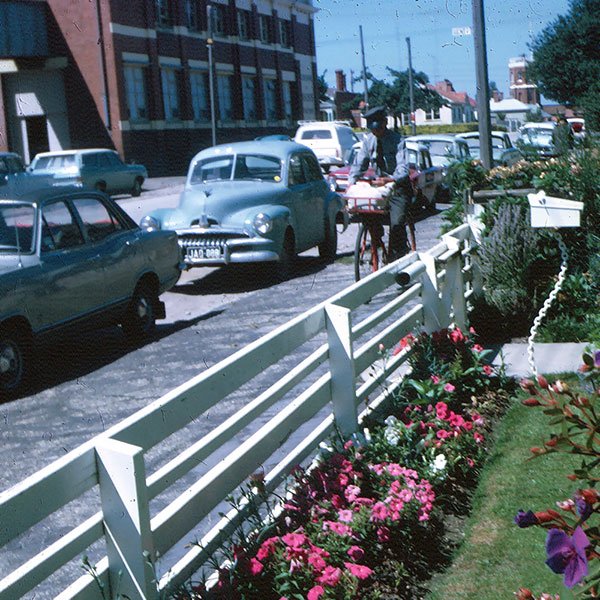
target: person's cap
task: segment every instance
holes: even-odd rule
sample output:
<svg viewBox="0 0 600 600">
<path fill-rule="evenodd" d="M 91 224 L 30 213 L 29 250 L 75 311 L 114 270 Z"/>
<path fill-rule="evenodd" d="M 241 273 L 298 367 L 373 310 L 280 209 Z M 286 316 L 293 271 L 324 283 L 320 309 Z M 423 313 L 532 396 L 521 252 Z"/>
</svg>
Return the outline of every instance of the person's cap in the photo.
<svg viewBox="0 0 600 600">
<path fill-rule="evenodd" d="M 366 120 L 366 124 L 368 129 L 376 129 L 387 122 L 387 112 L 384 106 L 377 106 L 370 109 L 362 115 Z"/>
</svg>

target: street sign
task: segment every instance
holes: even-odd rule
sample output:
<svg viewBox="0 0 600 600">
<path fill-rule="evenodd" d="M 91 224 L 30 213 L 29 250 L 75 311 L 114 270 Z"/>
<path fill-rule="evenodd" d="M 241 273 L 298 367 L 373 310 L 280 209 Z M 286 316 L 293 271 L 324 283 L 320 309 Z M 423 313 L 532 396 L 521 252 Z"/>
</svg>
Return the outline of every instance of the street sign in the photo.
<svg viewBox="0 0 600 600">
<path fill-rule="evenodd" d="M 465 27 L 458 27 L 452 28 L 452 33 L 453 37 L 455 37 L 470 36 L 472 32 L 471 27 L 467 26 L 463 26 Z"/>
</svg>

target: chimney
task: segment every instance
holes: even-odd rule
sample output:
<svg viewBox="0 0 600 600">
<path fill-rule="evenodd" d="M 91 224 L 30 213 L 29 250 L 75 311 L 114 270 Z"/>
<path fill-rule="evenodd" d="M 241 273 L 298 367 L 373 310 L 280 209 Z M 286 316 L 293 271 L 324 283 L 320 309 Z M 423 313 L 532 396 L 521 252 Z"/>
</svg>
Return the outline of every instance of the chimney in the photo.
<svg viewBox="0 0 600 600">
<path fill-rule="evenodd" d="M 346 90 L 346 78 L 344 72 L 340 69 L 335 71 L 336 81 L 336 91 L 345 92 Z"/>
</svg>

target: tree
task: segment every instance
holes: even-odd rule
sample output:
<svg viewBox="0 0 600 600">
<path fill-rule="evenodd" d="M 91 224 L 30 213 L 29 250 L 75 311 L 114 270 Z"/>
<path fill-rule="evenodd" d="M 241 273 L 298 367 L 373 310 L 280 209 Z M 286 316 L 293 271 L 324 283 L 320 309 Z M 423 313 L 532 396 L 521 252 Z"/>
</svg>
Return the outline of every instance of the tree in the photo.
<svg viewBox="0 0 600 600">
<path fill-rule="evenodd" d="M 318 76 L 317 81 L 317 89 L 319 97 L 319 101 L 325 101 L 329 100 L 327 93 L 329 87 L 325 79 L 325 77 L 327 70 L 325 70 L 322 74 Z"/>
<path fill-rule="evenodd" d="M 600 8 L 598 0 L 570 0 L 569 12 L 565 16 L 560 16 L 543 30 L 530 44 L 533 55 L 533 62 L 527 73 L 537 84 L 541 93 L 551 99 L 569 106 L 576 105 L 584 109 L 589 127 L 600 130 Z"/>
</svg>

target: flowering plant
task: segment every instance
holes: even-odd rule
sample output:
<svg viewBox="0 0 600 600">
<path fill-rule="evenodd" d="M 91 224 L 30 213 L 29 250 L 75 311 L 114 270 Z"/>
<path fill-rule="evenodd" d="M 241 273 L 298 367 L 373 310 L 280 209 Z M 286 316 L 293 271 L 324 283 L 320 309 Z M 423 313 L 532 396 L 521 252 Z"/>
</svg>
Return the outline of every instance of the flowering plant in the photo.
<svg viewBox="0 0 600 600">
<path fill-rule="evenodd" d="M 599 479 L 597 470 L 600 463 L 600 417 L 595 406 L 600 391 L 596 385 L 596 378 L 600 370 L 600 350 L 583 354 L 584 363 L 580 370 L 584 377 L 584 383 L 590 393 L 582 394 L 574 390 L 565 382 L 558 380 L 551 385 L 542 375 L 537 378 L 537 386 L 532 380 L 523 380 L 520 385 L 531 395 L 522 402 L 527 406 L 542 407 L 544 413 L 551 418 L 550 424 L 558 428 L 540 447 L 531 448 L 532 455 L 536 457 L 546 454 L 560 452 L 580 455 L 582 459 L 581 466 L 568 476 L 573 482 L 581 482 L 571 498 L 561 499 L 556 503 L 558 509 L 549 509 L 538 512 L 519 510 L 514 521 L 520 527 L 540 526 L 548 530 L 546 541 L 547 564 L 551 570 L 564 576 L 564 584 L 571 589 L 585 579 L 585 587 L 579 587 L 584 598 L 600 598 L 600 532 L 596 520 L 600 510 L 600 494 L 595 488 Z"/>
</svg>

